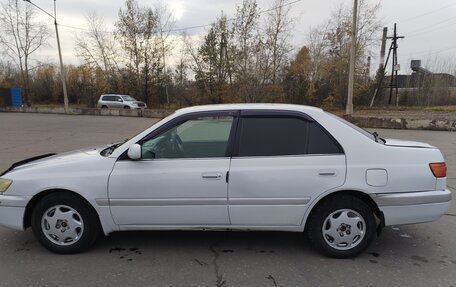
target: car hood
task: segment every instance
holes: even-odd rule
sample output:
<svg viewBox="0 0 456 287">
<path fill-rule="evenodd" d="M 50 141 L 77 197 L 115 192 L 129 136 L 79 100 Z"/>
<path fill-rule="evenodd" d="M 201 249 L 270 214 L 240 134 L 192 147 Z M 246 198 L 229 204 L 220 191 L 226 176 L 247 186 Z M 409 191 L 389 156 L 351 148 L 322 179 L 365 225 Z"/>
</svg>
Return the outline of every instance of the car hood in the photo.
<svg viewBox="0 0 456 287">
<path fill-rule="evenodd" d="M 435 147 L 429 144 L 421 142 L 411 141 L 406 140 L 394 139 L 387 138 L 386 141 L 385 145 L 390 146 L 407 147 L 426 148 L 435 148 Z"/>
<path fill-rule="evenodd" d="M 52 164 L 60 164 L 68 162 L 73 162 L 84 159 L 89 157 L 98 156 L 101 151 L 106 148 L 113 144 L 103 145 L 93 147 L 85 148 L 67 152 L 57 154 L 53 153 L 46 154 L 22 160 L 14 164 L 0 175 L 3 175 L 11 171 L 15 171 L 25 169 L 42 165 L 42 166 Z"/>
</svg>

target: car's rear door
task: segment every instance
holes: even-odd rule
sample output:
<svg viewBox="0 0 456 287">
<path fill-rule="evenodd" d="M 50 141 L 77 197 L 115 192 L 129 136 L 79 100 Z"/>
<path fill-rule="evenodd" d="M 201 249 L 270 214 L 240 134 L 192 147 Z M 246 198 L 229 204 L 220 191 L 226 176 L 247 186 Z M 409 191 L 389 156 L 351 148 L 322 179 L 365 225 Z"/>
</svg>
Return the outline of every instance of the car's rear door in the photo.
<svg viewBox="0 0 456 287">
<path fill-rule="evenodd" d="M 231 162 L 229 177 L 229 208 L 231 224 L 235 226 L 295 226 L 300 225 L 310 201 L 322 193 L 343 184 L 345 180 L 346 165 L 345 156 L 341 147 L 320 125 L 304 115 L 282 111 L 242 111 L 238 127 L 235 152 Z"/>
<path fill-rule="evenodd" d="M 227 201 L 227 188 L 226 175 L 229 169 L 230 159 L 229 155 L 230 140 L 232 136 L 235 117 L 232 112 L 212 112 L 210 113 L 188 115 L 177 119 L 160 130 L 154 132 L 139 143 L 142 147 L 142 159 L 137 161 L 121 158 L 116 163 L 109 179 L 109 198 L 112 215 L 116 223 L 122 225 L 168 225 L 172 226 L 189 225 L 205 226 L 229 224 Z"/>
</svg>

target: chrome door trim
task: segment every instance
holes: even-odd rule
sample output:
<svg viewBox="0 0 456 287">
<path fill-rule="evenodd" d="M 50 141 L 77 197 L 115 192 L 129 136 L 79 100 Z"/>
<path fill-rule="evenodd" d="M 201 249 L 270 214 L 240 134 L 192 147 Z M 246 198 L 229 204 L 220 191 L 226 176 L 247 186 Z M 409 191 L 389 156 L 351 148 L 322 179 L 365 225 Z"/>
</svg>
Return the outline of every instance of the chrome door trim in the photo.
<svg viewBox="0 0 456 287">
<path fill-rule="evenodd" d="M 227 205 L 227 198 L 165 198 L 155 199 L 145 198 L 143 199 L 109 199 L 109 205 L 112 206 L 175 206 L 198 205 Z M 106 203 L 105 201 L 101 203 Z M 97 199 L 97 203 L 99 202 Z"/>
<path fill-rule="evenodd" d="M 311 199 L 310 197 L 305 197 L 301 198 L 229 198 L 228 203 L 230 205 L 305 205 L 309 203 Z"/>
</svg>

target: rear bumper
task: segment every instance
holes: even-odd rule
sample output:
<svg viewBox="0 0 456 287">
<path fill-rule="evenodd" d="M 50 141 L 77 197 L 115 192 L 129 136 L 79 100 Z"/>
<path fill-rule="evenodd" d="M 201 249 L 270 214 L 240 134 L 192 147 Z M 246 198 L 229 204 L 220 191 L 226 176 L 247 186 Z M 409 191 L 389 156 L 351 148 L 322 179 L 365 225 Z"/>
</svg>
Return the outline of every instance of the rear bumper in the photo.
<svg viewBox="0 0 456 287">
<path fill-rule="evenodd" d="M 376 194 L 373 198 L 382 213 L 383 213 L 385 221 L 385 226 L 417 223 L 433 221 L 439 218 L 447 212 L 451 204 L 451 191 L 447 190 L 439 190 L 437 191 L 416 192 L 398 193 L 392 193 Z"/>
<path fill-rule="evenodd" d="M 23 224 L 23 220 L 26 206 L 30 198 L 26 197 L 16 196 L 0 195 L 0 225 L 3 226 L 19 230 L 24 230 Z"/>
</svg>

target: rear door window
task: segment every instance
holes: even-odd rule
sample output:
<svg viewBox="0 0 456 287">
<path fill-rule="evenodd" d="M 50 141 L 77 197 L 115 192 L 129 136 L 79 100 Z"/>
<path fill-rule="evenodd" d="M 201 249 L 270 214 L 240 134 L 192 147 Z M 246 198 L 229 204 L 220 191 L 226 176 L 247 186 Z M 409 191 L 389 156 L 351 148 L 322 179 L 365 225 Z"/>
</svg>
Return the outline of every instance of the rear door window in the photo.
<svg viewBox="0 0 456 287">
<path fill-rule="evenodd" d="M 315 122 L 311 122 L 313 123 L 309 123 L 308 149 L 308 154 L 339 154 L 343 152 L 339 144 L 330 136 L 328 132 L 323 129 L 320 125 Z"/>
<path fill-rule="evenodd" d="M 239 140 L 239 156 L 269 156 L 292 155 L 301 155 L 306 153 L 308 122 L 304 119 L 285 117 L 246 117 L 241 119 L 241 126 Z"/>
<path fill-rule="evenodd" d="M 237 155 L 242 157 L 255 156 L 281 156 L 300 155 L 315 154 L 322 155 L 343 153 L 342 148 L 332 136 L 322 127 L 316 122 L 304 118 L 281 116 L 257 116 L 253 117 L 243 117 L 239 123 L 238 148 Z"/>
</svg>

